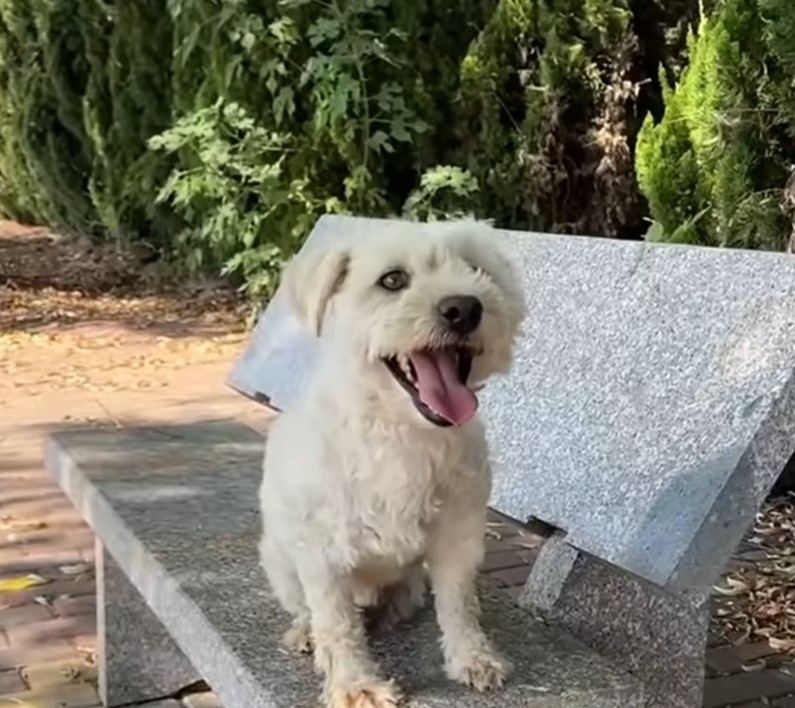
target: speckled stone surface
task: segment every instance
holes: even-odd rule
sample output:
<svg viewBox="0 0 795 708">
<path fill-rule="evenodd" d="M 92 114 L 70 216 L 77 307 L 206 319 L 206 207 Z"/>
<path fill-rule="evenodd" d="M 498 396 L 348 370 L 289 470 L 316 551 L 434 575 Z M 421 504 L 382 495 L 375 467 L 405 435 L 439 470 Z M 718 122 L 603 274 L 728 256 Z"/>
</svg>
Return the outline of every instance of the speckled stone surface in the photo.
<svg viewBox="0 0 795 708">
<path fill-rule="evenodd" d="M 535 517 L 566 532 L 569 544 L 700 604 L 795 447 L 795 386 L 793 371 L 795 336 L 795 258 L 782 254 L 696 248 L 503 231 L 499 236 L 522 267 L 530 312 L 521 335 L 513 374 L 485 389 L 482 410 L 488 421 L 496 474 L 492 505 L 516 519 Z M 278 295 L 259 323 L 249 348 L 232 372 L 229 383 L 249 396 L 270 399 L 274 406 L 285 409 L 307 379 L 315 354 L 315 344 Z M 374 238 L 388 229 L 433 229 L 433 225 L 330 216 L 321 218 L 305 248 L 351 239 Z"/>
<path fill-rule="evenodd" d="M 148 607 L 139 593 L 98 540 L 95 547 L 97 590 L 97 615 L 99 692 L 103 705 L 109 708 L 152 700 L 172 695 L 201 678 Z"/>
<path fill-rule="evenodd" d="M 705 674 L 704 660 L 709 622 L 709 610 L 707 604 L 695 608 L 686 599 L 571 548 L 559 534 L 549 539 L 540 552 L 520 601 L 557 626 L 565 628 L 620 666 L 628 668 L 647 688 L 647 708 L 701 708 Z"/>
<path fill-rule="evenodd" d="M 169 428 L 73 431 L 54 435 L 48 447 L 46 464 L 182 650 L 217 693 L 225 708 L 308 708 L 316 706 L 320 685 L 309 660 L 287 654 L 279 642 L 288 621 L 269 592 L 257 559 L 259 525 L 257 499 L 263 441 L 256 433 L 238 424 L 219 422 Z M 443 676 L 436 624 L 430 611 L 410 627 L 374 638 L 374 648 L 388 674 L 397 678 L 415 708 L 630 708 L 644 705 L 638 684 L 563 631 L 545 627 L 501 593 L 485 587 L 483 625 L 517 666 L 513 678 L 502 692 L 482 696 L 452 684 Z"/>
</svg>

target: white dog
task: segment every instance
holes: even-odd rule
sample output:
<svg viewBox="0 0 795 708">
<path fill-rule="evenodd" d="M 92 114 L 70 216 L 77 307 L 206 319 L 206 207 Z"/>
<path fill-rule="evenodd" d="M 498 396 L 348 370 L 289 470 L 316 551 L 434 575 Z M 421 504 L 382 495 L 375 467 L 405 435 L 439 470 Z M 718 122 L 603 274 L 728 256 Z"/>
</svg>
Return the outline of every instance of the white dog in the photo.
<svg viewBox="0 0 795 708">
<path fill-rule="evenodd" d="M 432 235 L 410 231 L 373 236 L 337 250 L 317 248 L 296 257 L 286 269 L 281 286 L 305 322 L 320 337 L 319 365 L 299 402 L 277 418 L 268 434 L 261 499 L 263 517 L 262 562 L 274 592 L 295 621 L 284 639 L 293 650 L 314 651 L 316 664 L 325 676 L 324 700 L 329 708 L 391 708 L 399 702 L 399 689 L 383 676 L 368 650 L 361 607 L 387 605 L 392 620 L 406 619 L 424 603 L 426 570 L 432 584 L 448 676 L 482 691 L 502 685 L 509 664 L 497 654 L 479 625 L 475 580 L 484 552 L 484 536 L 491 479 L 484 429 L 476 416 L 476 392 L 490 375 L 509 369 L 513 342 L 525 310 L 518 277 L 507 257 L 499 252 L 495 231 L 476 222 L 453 222 Z"/>
</svg>

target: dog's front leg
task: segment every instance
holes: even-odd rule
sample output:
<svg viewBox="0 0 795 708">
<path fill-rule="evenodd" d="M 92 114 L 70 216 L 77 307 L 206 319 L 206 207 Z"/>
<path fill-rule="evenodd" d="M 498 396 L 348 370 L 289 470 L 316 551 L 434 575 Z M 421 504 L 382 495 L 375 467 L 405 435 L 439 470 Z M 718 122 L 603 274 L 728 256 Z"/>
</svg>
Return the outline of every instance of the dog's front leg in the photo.
<svg viewBox="0 0 795 708">
<path fill-rule="evenodd" d="M 399 692 L 393 682 L 381 679 L 377 665 L 368 651 L 362 614 L 354 604 L 351 580 L 336 573 L 322 560 L 316 558 L 303 563 L 299 573 L 310 612 L 316 667 L 325 675 L 324 698 L 327 708 L 395 708 L 400 700 Z"/>
<path fill-rule="evenodd" d="M 437 616 L 442 634 L 442 644 L 448 676 L 481 691 L 501 687 L 511 665 L 496 652 L 480 626 L 479 617 L 480 610 L 476 587 L 476 578 L 484 553 L 485 511 L 474 510 L 468 513 L 455 509 L 457 515 L 443 513 L 431 537 L 427 560 L 435 601 Z"/>
</svg>

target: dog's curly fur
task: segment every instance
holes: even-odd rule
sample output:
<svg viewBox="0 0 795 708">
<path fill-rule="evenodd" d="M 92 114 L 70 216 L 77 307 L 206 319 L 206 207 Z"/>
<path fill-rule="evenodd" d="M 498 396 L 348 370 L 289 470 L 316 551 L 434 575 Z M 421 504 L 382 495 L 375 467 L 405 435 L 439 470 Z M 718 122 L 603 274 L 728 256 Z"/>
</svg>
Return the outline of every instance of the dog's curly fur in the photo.
<svg viewBox="0 0 795 708">
<path fill-rule="evenodd" d="M 287 266 L 281 287 L 307 326 L 319 336 L 320 352 L 318 367 L 302 398 L 274 421 L 267 442 L 261 498 L 263 517 L 262 562 L 274 592 L 294 619 L 284 641 L 296 651 L 314 652 L 316 665 L 325 675 L 324 697 L 328 708 L 389 708 L 399 703 L 399 688 L 383 677 L 368 650 L 360 607 L 381 604 L 392 622 L 407 618 L 422 605 L 426 592 L 426 572 L 432 586 L 448 676 L 482 691 L 502 685 L 509 663 L 496 652 L 479 625 L 475 578 L 484 553 L 484 535 L 491 478 L 484 428 L 478 418 L 455 425 L 440 425 L 433 412 L 424 415 L 385 362 L 406 362 L 412 352 L 464 346 L 473 359 L 466 386 L 477 391 L 490 376 L 509 369 L 514 341 L 525 311 L 519 279 L 490 226 L 473 222 L 453 222 L 429 235 L 411 231 L 379 235 L 336 249 L 319 247 L 300 254 Z M 454 334 L 439 315 L 439 302 L 450 296 L 476 297 L 482 305 L 482 316 L 474 331 Z M 400 270 L 399 290 L 383 288 L 383 275 Z"/>
</svg>

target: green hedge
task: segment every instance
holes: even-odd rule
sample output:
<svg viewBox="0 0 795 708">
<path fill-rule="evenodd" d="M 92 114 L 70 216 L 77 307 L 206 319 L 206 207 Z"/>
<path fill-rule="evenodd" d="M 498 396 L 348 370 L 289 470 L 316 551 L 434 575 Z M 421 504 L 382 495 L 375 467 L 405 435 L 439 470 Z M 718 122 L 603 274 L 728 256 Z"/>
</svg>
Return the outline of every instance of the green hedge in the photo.
<svg viewBox="0 0 795 708">
<path fill-rule="evenodd" d="M 677 86 L 666 90 L 664 119 L 655 125 L 650 117 L 642 129 L 637 149 L 637 167 L 641 186 L 648 199 L 655 222 L 651 237 L 686 243 L 779 250 L 786 247 L 791 231 L 791 211 L 795 195 L 786 193 L 795 163 L 795 33 L 795 5 L 789 0 L 725 0 L 711 16 L 705 18 L 690 39 L 690 62 Z"/>
<path fill-rule="evenodd" d="M 256 296 L 270 292 L 278 266 L 300 243 L 320 213 L 345 212 L 424 219 L 471 213 L 507 227 L 626 237 L 642 236 L 650 209 L 656 238 L 780 248 L 788 233 L 783 200 L 791 157 L 792 12 L 786 0 L 721 0 L 714 6 L 695 0 L 108 0 L 0 0 L 0 212 L 119 242 L 146 244 L 188 271 L 225 271 Z M 709 14 L 687 45 L 687 29 L 697 23 L 700 4 Z"/>
</svg>

